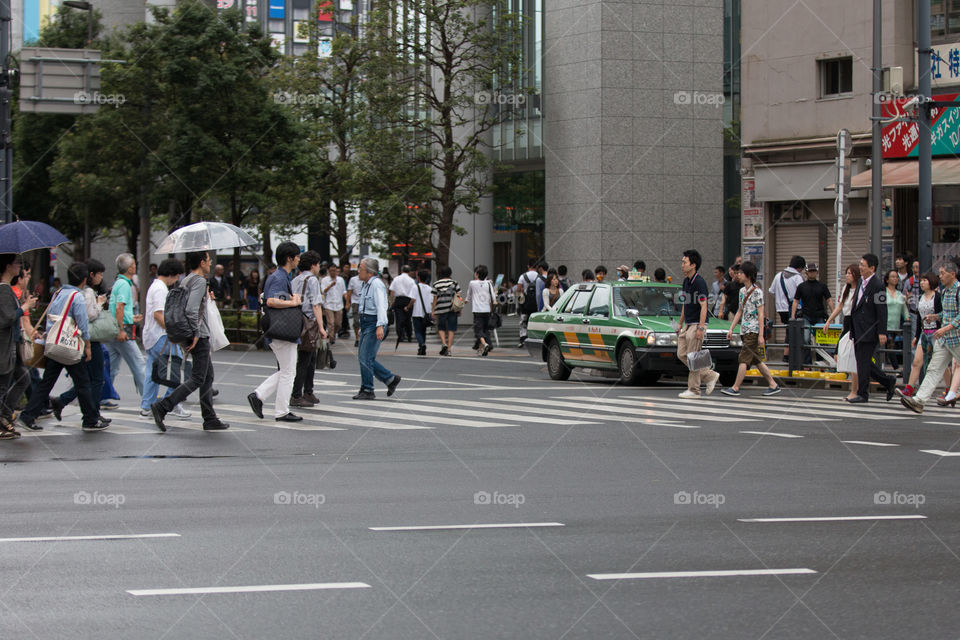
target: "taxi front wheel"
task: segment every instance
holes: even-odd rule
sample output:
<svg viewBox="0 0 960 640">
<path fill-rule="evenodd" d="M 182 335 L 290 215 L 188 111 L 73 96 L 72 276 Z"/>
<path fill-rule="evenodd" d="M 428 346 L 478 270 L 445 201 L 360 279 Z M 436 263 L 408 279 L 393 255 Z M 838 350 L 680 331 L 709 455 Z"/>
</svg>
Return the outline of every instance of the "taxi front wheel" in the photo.
<svg viewBox="0 0 960 640">
<path fill-rule="evenodd" d="M 556 341 L 551 341 L 548 347 L 547 362 L 549 376 L 554 380 L 567 380 L 571 374 L 571 368 L 565 364 L 559 345 Z"/>
<path fill-rule="evenodd" d="M 637 365 L 637 357 L 635 351 L 628 343 L 620 348 L 618 355 L 618 365 L 621 383 L 628 385 L 635 385 L 639 383 L 642 373 Z"/>
</svg>

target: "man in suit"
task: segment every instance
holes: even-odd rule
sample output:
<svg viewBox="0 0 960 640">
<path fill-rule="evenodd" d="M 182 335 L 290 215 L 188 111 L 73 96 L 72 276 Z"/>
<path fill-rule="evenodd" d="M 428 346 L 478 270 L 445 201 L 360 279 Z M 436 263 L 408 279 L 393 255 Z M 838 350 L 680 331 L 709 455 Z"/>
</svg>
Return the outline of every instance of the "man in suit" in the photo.
<svg viewBox="0 0 960 640">
<path fill-rule="evenodd" d="M 870 379 L 879 383 L 887 389 L 887 401 L 893 397 L 895 390 L 895 378 L 884 373 L 879 365 L 873 362 L 873 357 L 878 345 L 886 345 L 887 308 L 884 285 L 876 273 L 879 261 L 875 254 L 865 254 L 860 261 L 861 284 L 856 291 L 853 303 L 851 336 L 853 340 L 859 381 L 858 396 L 844 400 L 851 403 L 867 403 Z"/>
</svg>

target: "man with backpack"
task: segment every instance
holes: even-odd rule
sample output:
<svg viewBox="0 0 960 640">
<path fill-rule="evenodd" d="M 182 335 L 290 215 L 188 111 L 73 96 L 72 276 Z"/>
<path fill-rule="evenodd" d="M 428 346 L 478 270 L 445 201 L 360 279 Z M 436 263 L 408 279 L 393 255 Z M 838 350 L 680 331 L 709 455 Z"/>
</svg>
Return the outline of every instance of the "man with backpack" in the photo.
<svg viewBox="0 0 960 640">
<path fill-rule="evenodd" d="M 774 277 L 768 292 L 774 295 L 775 301 L 775 307 L 779 317 L 780 323 L 785 325 L 790 321 L 791 308 L 798 286 L 803 283 L 804 279 L 800 272 L 806 268 L 806 261 L 802 256 L 796 255 L 790 258 L 789 266 Z M 784 359 L 788 357 L 790 349 L 784 348 Z"/>
<path fill-rule="evenodd" d="M 209 338 L 210 334 L 206 316 L 206 306 L 209 302 L 208 291 L 208 281 L 211 265 L 211 259 L 208 251 L 188 252 L 185 257 L 185 264 L 190 273 L 182 279 L 180 286 L 169 291 L 164 309 L 164 319 L 169 342 L 183 346 L 185 352 L 192 356 L 193 362 L 191 377 L 185 381 L 170 394 L 150 407 L 156 426 L 165 432 L 164 417 L 196 390 L 200 390 L 200 407 L 205 431 L 226 430 L 230 425 L 219 420 L 213 407 L 212 394 L 214 374 Z"/>
<path fill-rule="evenodd" d="M 529 259 L 527 271 L 519 277 L 516 287 L 517 292 L 523 295 L 523 301 L 520 306 L 521 317 L 520 322 L 518 348 L 523 348 L 527 335 L 527 325 L 531 314 L 538 311 L 540 295 L 538 289 L 538 282 L 540 278 L 538 271 L 539 261 L 535 259 Z"/>
</svg>

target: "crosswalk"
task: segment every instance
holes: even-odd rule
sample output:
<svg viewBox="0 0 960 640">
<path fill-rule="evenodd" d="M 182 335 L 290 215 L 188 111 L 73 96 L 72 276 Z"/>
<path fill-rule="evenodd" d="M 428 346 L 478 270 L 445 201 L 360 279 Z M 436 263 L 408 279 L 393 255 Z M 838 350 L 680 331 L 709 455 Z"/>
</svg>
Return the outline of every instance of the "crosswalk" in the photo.
<svg viewBox="0 0 960 640">
<path fill-rule="evenodd" d="M 788 393 L 771 398 L 744 396 L 732 398 L 717 394 L 697 400 L 682 400 L 673 393 L 647 391 L 588 394 L 589 389 L 580 389 L 566 395 L 520 396 L 515 389 L 505 397 L 492 397 L 489 391 L 478 390 L 474 396 L 461 393 L 459 398 L 406 398 L 363 403 L 343 400 L 341 396 L 331 396 L 329 402 L 314 407 L 295 410 L 305 419 L 298 423 L 275 422 L 268 412 L 264 420 L 257 419 L 245 404 L 217 403 L 217 410 L 222 419 L 231 424 L 230 432 L 245 432 L 273 428 L 298 431 L 340 431 L 354 429 L 372 429 L 392 431 L 411 431 L 444 428 L 517 428 L 527 425 L 567 428 L 577 426 L 594 427 L 616 424 L 685 429 L 744 427 L 733 430 L 743 434 L 766 433 L 763 425 L 774 421 L 775 432 L 821 425 L 828 428 L 855 420 L 874 424 L 921 423 L 927 425 L 960 426 L 959 414 L 954 409 L 927 406 L 922 417 L 906 411 L 895 402 L 885 403 L 881 401 L 855 407 L 842 403 L 839 397 L 821 395 L 793 396 Z M 137 408 L 121 408 L 108 413 L 114 422 L 104 433 L 116 435 L 158 434 L 151 418 L 140 416 Z M 65 409 L 63 422 L 43 421 L 44 431 L 23 433 L 30 437 L 55 437 L 80 433 L 80 414 L 75 407 Z M 193 417 L 184 421 L 170 417 L 166 422 L 169 431 L 186 430 L 203 431 L 196 406 Z M 851 440 L 851 444 L 872 444 L 867 441 Z"/>
</svg>

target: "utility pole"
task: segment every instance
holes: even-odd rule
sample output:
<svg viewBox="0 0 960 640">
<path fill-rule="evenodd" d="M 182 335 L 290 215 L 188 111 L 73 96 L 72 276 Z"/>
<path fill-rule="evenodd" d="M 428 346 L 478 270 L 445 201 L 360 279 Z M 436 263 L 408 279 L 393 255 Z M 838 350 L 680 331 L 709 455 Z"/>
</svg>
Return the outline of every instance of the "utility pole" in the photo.
<svg viewBox="0 0 960 640">
<path fill-rule="evenodd" d="M 871 176 L 872 182 L 870 204 L 871 208 L 870 221 L 870 252 L 877 256 L 881 256 L 882 194 L 882 112 L 880 100 L 880 94 L 882 90 L 882 0 L 873 0 L 873 86 L 872 127 Z M 838 257 L 837 266 L 838 271 L 843 268 Z"/>
<path fill-rule="evenodd" d="M 11 51 L 11 28 L 12 18 L 10 0 L 0 0 L 0 61 L 0 116 L 0 147 L 2 147 L 2 172 L 0 172 L 0 182 L 2 193 L 0 208 L 0 218 L 4 224 L 13 221 L 12 194 L 12 163 L 13 159 L 10 72 L 8 65 Z"/>
<path fill-rule="evenodd" d="M 918 184 L 919 188 L 918 201 L 918 259 L 920 263 L 921 272 L 931 269 L 933 260 L 932 249 L 932 158 L 930 120 L 930 106 L 928 102 L 931 98 L 931 53 L 930 0 L 917 0 L 918 45 L 919 101 Z"/>
</svg>

